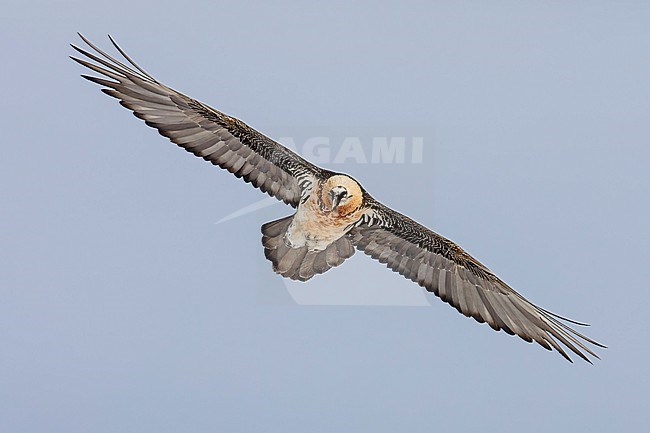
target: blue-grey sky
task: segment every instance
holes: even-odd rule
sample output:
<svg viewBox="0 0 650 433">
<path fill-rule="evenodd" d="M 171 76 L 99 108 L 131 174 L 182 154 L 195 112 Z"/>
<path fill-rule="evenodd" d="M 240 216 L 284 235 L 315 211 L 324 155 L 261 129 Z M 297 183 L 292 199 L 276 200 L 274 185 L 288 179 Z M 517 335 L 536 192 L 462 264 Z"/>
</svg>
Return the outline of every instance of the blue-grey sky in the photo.
<svg viewBox="0 0 650 433">
<path fill-rule="evenodd" d="M 650 391 L 648 359 L 650 140 L 650 4 L 642 1 L 342 2 L 115 2 L 9 2 L 1 13 L 2 82 L 0 184 L 0 424 L 1 432 L 295 432 L 640 431 L 650 421 L 646 405 Z M 329 168 L 351 172 L 374 196 L 460 244 L 530 300 L 561 314 L 593 324 L 585 332 L 610 346 L 595 365 L 567 363 L 558 355 L 465 318 L 435 298 L 429 306 L 299 305 L 263 257 L 259 225 L 289 214 L 290 208 L 275 206 L 217 225 L 219 219 L 264 197 L 247 184 L 175 147 L 81 77 L 82 68 L 67 59 L 78 30 L 106 48 L 109 32 L 158 80 L 240 118 L 271 136 L 424 136 L 422 164 L 332 164 Z M 413 284 L 361 254 L 299 290 L 334 290 L 357 285 L 390 295 L 414 290 Z"/>
</svg>

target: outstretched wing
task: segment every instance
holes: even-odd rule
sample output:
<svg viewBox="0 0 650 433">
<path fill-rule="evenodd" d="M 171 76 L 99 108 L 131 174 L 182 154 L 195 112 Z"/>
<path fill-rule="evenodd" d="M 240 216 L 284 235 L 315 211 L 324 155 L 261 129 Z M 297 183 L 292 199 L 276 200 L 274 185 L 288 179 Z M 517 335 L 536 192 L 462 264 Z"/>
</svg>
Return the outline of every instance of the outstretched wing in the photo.
<svg viewBox="0 0 650 433">
<path fill-rule="evenodd" d="M 299 204 L 302 189 L 310 184 L 321 173 L 321 169 L 237 119 L 229 116 L 158 82 L 133 62 L 111 38 L 113 44 L 131 66 L 124 64 L 99 49 L 80 34 L 82 39 L 96 54 L 72 45 L 81 55 L 97 63 L 72 57 L 76 62 L 110 79 L 81 75 L 87 79 L 103 86 L 103 92 L 120 100 L 121 105 L 129 109 L 149 126 L 158 130 L 160 134 L 191 153 L 227 170 L 265 192 L 295 207 Z"/>
<path fill-rule="evenodd" d="M 587 342 L 600 347 L 605 347 L 566 325 L 562 320 L 577 324 L 534 305 L 498 278 L 487 268 L 450 240 L 440 236 L 409 218 L 369 198 L 371 207 L 358 227 L 352 229 L 349 235 L 357 248 L 438 296 L 445 302 L 453 306 L 461 313 L 482 323 L 486 322 L 495 330 L 503 330 L 512 335 L 516 335 L 529 342 L 535 341 L 548 350 L 554 348 L 567 359 L 572 361 L 558 341 L 579 356 L 589 362 L 586 353 L 598 359 L 596 354 L 582 342 Z"/>
</svg>

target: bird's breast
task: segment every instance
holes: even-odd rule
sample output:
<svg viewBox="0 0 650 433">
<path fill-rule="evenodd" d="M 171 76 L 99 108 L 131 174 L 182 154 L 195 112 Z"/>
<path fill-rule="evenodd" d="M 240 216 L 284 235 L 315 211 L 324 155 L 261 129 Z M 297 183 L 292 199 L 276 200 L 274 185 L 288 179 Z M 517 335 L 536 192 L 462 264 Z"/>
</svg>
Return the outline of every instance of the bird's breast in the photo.
<svg viewBox="0 0 650 433">
<path fill-rule="evenodd" d="M 322 209 L 313 194 L 306 202 L 300 204 L 290 226 L 287 231 L 286 238 L 289 245 L 296 248 L 300 247 L 307 246 L 310 251 L 320 251 L 324 250 L 331 244 L 346 234 L 350 229 L 351 225 L 358 221 L 361 216 L 362 211 L 355 212 L 349 215 L 341 216 L 336 212 L 330 212 Z"/>
</svg>

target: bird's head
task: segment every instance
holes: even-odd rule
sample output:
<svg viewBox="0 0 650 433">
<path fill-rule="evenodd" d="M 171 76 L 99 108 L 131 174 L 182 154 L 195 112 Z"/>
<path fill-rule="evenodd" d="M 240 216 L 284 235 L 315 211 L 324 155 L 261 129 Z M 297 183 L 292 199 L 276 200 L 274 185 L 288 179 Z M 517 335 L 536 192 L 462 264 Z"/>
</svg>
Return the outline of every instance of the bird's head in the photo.
<svg viewBox="0 0 650 433">
<path fill-rule="evenodd" d="M 360 187 L 357 182 L 347 176 L 341 175 L 335 175 L 328 179 L 325 183 L 322 190 L 322 200 L 326 208 L 332 212 L 336 212 L 337 216 L 346 216 L 358 210 L 362 203 L 362 192 Z"/>
</svg>

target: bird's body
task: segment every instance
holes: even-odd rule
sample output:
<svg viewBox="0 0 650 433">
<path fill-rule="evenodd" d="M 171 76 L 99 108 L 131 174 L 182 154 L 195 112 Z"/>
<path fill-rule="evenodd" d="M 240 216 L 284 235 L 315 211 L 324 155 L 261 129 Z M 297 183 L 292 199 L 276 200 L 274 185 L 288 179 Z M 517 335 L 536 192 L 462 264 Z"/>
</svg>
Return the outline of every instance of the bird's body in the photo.
<svg viewBox="0 0 650 433">
<path fill-rule="evenodd" d="M 293 215 L 262 225 L 262 240 L 265 256 L 272 262 L 274 271 L 284 277 L 304 281 L 340 265 L 358 249 L 433 293 L 467 316 L 530 342 L 535 341 L 547 349 L 555 349 L 570 361 L 561 344 L 589 362 L 587 354 L 598 357 L 585 343 L 605 347 L 567 326 L 563 321 L 573 322 L 534 305 L 493 274 L 490 270 L 451 241 L 373 199 L 358 182 L 347 175 L 329 171 L 314 165 L 242 122 L 160 83 L 139 67 L 115 44 L 130 66 L 114 59 L 81 37 L 97 54 L 72 46 L 85 57 L 96 62 L 73 58 L 76 62 L 110 79 L 83 75 L 88 79 L 103 86 L 105 93 L 120 100 L 121 104 L 173 142 L 190 152 L 226 170 L 296 209 Z"/>
<path fill-rule="evenodd" d="M 301 200 L 294 215 L 262 226 L 262 230 L 266 256 L 273 264 L 274 271 L 285 277 L 302 281 L 306 281 L 314 276 L 340 264 L 355 253 L 355 249 L 348 237 L 352 229 L 362 221 L 362 217 L 368 210 L 364 205 L 364 194 L 360 185 L 347 175 L 329 173 L 321 179 L 315 179 L 310 187 L 305 189 Z"/>
</svg>

